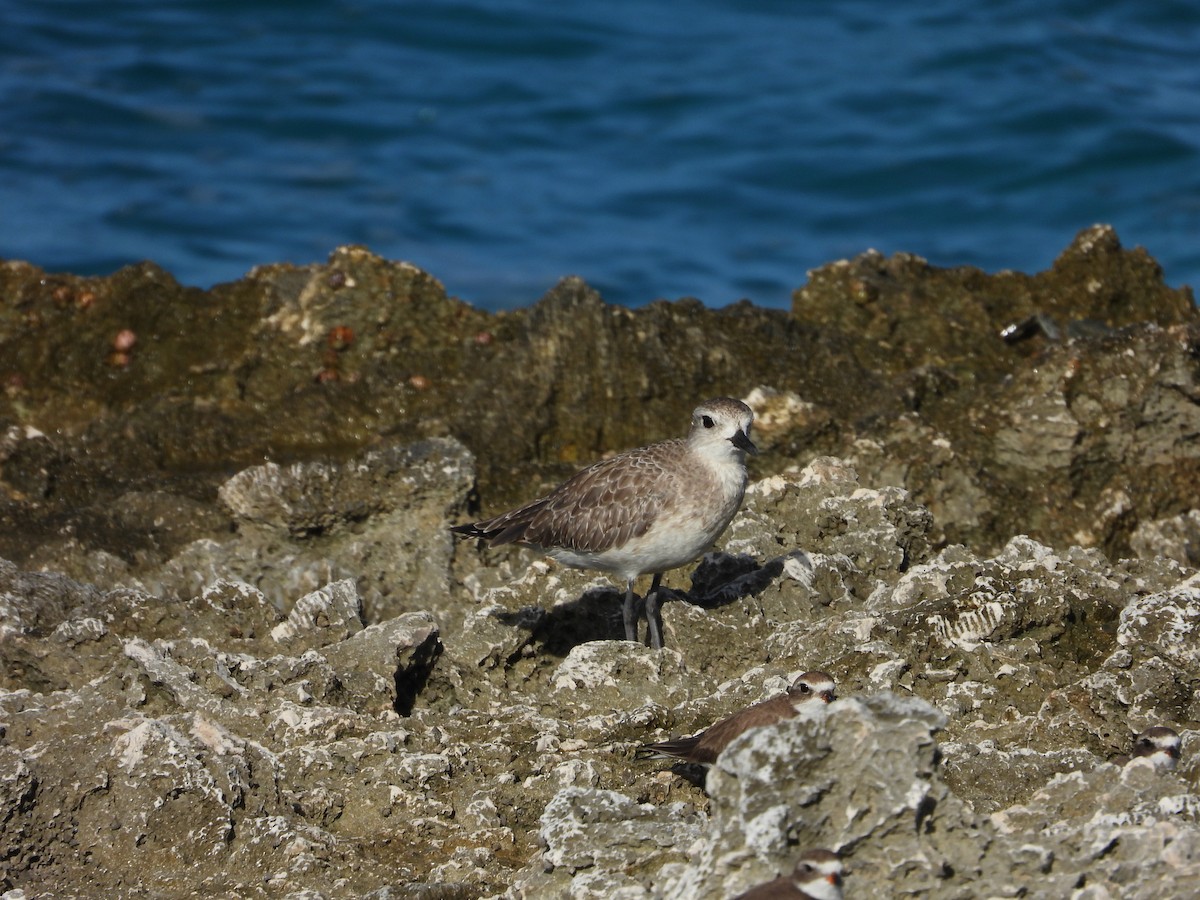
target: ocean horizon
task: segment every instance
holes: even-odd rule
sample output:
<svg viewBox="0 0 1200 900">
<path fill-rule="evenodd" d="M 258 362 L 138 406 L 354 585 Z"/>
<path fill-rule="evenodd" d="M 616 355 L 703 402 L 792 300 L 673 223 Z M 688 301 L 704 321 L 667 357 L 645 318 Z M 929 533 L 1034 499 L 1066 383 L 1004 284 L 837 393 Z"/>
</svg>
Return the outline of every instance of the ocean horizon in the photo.
<svg viewBox="0 0 1200 900">
<path fill-rule="evenodd" d="M 0 43 L 0 258 L 26 260 L 49 270 L 101 275 L 146 258 L 200 288 L 237 279 L 259 264 L 322 262 L 337 245 L 356 244 L 427 269 L 454 295 L 489 310 L 527 305 L 568 274 L 582 276 L 611 302 L 630 305 L 689 295 L 716 307 L 745 298 L 768 307 L 786 307 L 810 269 L 869 250 L 916 253 L 936 265 L 1038 271 L 1047 268 L 1080 229 L 1102 221 L 1159 260 L 1169 285 L 1200 284 L 1200 89 L 1193 56 L 1200 43 L 1200 7 L 1185 3 L 1071 2 L 906 5 L 864 0 L 836 4 L 708 1 L 686 7 L 635 0 L 602 8 L 585 3 L 351 2 L 289 4 L 208 2 L 95 4 L 65 1 L 10 4 Z"/>
</svg>

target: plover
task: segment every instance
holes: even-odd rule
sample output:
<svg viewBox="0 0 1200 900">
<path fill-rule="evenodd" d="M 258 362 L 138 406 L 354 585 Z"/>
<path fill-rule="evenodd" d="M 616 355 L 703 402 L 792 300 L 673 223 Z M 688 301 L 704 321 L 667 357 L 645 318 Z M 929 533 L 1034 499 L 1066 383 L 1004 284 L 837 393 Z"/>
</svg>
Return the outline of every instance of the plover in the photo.
<svg viewBox="0 0 1200 900">
<path fill-rule="evenodd" d="M 528 545 L 569 566 L 606 571 L 626 580 L 623 614 L 626 640 L 638 640 L 638 617 L 633 584 L 640 575 L 654 575 L 645 599 L 648 644 L 655 649 L 663 647 L 659 591 L 662 574 L 696 559 L 708 550 L 729 524 L 741 504 L 747 482 L 744 454 L 758 452 L 749 437 L 753 416 L 751 409 L 736 398 L 715 398 L 695 408 L 688 438 L 670 440 L 631 450 L 585 468 L 544 497 L 490 519 L 452 528 L 455 533 L 486 539 L 491 547 L 512 543 Z"/>
<path fill-rule="evenodd" d="M 785 898 L 817 900 L 842 900 L 842 890 L 843 866 L 837 854 L 828 850 L 819 849 L 809 851 L 801 856 L 792 873 L 757 886 L 737 896 L 734 900 L 781 900 Z"/>
<path fill-rule="evenodd" d="M 1112 762 L 1122 766 L 1137 758 L 1151 758 L 1156 766 L 1171 770 L 1177 766 L 1180 758 L 1181 738 L 1175 730 L 1166 726 L 1153 726 L 1140 733 L 1134 740 L 1132 755 L 1121 755 L 1113 758 Z"/>
<path fill-rule="evenodd" d="M 799 676 L 786 692 L 746 708 L 722 720 L 693 736 L 645 745 L 637 751 L 636 758 L 677 758 L 686 762 L 707 766 L 715 762 L 720 753 L 736 738 L 751 729 L 768 725 L 796 716 L 804 705 L 814 700 L 830 703 L 836 698 L 835 682 L 827 673 L 812 670 Z"/>
</svg>

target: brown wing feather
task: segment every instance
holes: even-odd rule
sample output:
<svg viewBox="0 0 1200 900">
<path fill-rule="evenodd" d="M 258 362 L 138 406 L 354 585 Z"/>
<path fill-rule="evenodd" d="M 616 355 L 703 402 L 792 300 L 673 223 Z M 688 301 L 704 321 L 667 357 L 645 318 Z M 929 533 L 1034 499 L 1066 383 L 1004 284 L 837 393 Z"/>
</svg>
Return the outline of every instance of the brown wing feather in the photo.
<svg viewBox="0 0 1200 900">
<path fill-rule="evenodd" d="M 741 712 L 716 723 L 703 733 L 700 740 L 698 750 L 712 751 L 712 761 L 720 751 L 737 737 L 750 729 L 775 723 L 795 714 L 794 708 L 785 695 L 779 695 L 750 707 Z"/>
<path fill-rule="evenodd" d="M 718 722 L 695 736 L 647 745 L 644 749 L 656 754 L 679 757 L 688 761 L 708 765 L 714 763 L 722 750 L 737 737 L 750 729 L 771 724 L 796 715 L 794 708 L 786 693 L 761 702 Z"/>
<path fill-rule="evenodd" d="M 796 709 L 785 693 L 742 710 L 688 738 L 678 738 L 644 746 L 635 754 L 639 758 L 650 756 L 674 756 L 686 761 L 700 763 L 710 766 L 732 740 L 750 729 L 773 724 L 796 715 Z"/>
<path fill-rule="evenodd" d="M 598 462 L 574 475 L 547 496 L 488 520 L 452 528 L 454 532 L 489 540 L 491 547 L 519 541 L 544 548 L 561 547 L 580 552 L 601 552 L 647 533 L 658 515 L 665 486 L 662 479 L 665 462 L 685 451 L 684 441 L 666 441 Z"/>
<path fill-rule="evenodd" d="M 602 552 L 646 533 L 659 515 L 664 494 L 664 461 L 684 449 L 682 441 L 671 441 L 635 450 L 596 464 L 580 472 L 548 497 L 546 505 L 533 516 L 523 538 L 527 542 L 545 547 L 563 547 L 579 552 Z"/>
<path fill-rule="evenodd" d="M 635 758 L 641 759 L 656 757 L 673 757 L 685 759 L 689 759 L 699 740 L 700 735 L 676 739 L 644 745 L 635 752 Z"/>
<path fill-rule="evenodd" d="M 531 519 L 547 502 L 546 498 L 541 498 L 524 506 L 487 520 L 451 527 L 451 532 L 488 540 L 490 546 L 498 546 L 523 540 L 523 535 Z"/>
</svg>

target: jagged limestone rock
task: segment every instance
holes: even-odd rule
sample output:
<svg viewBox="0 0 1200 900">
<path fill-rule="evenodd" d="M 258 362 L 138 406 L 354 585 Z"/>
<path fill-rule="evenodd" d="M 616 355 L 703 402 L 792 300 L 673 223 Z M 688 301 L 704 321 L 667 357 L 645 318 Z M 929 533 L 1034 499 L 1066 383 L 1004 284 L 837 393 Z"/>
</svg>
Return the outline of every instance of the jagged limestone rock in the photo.
<svg viewBox="0 0 1200 900">
<path fill-rule="evenodd" d="M 534 307 L 494 317 L 447 298 L 429 275 L 348 247 L 320 267 L 269 267 L 219 291 L 186 291 L 150 265 L 87 281 L 0 265 L 6 389 L 0 396 L 0 549 L 17 564 L 0 566 L 0 889 L 57 894 L 80 885 L 172 895 L 519 895 L 654 897 L 696 876 L 705 848 L 729 850 L 713 884 L 745 886 L 792 863 L 803 834 L 838 845 L 848 858 L 853 896 L 890 896 L 896 883 L 929 897 L 1066 896 L 1092 871 L 1083 896 L 1182 897 L 1196 856 L 1194 573 L 1187 546 L 1197 475 L 1199 320 L 1188 292 L 1168 290 L 1150 259 L 1103 228 L 1084 231 L 1049 272 L 1036 276 L 939 269 L 910 256 L 869 255 L 814 271 L 793 312 L 662 302 L 634 311 L 609 306 L 579 279 L 566 279 Z M 605 577 L 554 567 L 525 550 L 486 551 L 449 538 L 448 525 L 529 497 L 602 454 L 677 433 L 698 398 L 729 393 L 755 401 L 763 447 L 743 512 L 707 559 L 667 575 L 667 654 L 620 641 L 620 589 Z M 737 791 L 704 790 L 661 763 L 633 758 L 642 743 L 695 732 L 817 667 L 833 673 L 843 699 L 815 733 L 802 722 L 754 736 L 738 752 L 786 787 L 784 801 L 753 771 L 740 770 Z M 563 853 L 656 823 L 652 851 L 546 870 L 543 817 L 565 790 L 604 815 L 546 835 Z M 1107 761 L 1146 724 L 1179 728 L 1186 757 L 1175 774 L 1117 772 Z M 118 319 L 138 315 L 139 346 L 128 367 L 115 371 L 93 352 Z M 1014 343 L 999 337 L 1004 325 L 1041 312 L 1057 322 Z M 946 718 L 935 738 L 918 700 Z"/>
</svg>

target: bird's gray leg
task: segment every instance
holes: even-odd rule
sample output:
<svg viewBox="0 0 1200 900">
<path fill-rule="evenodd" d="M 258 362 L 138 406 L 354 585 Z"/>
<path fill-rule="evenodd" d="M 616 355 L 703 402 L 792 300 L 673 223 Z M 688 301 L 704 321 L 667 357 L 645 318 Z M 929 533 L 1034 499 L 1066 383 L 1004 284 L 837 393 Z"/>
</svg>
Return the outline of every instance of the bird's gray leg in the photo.
<svg viewBox="0 0 1200 900">
<path fill-rule="evenodd" d="M 635 579 L 630 579 L 627 584 L 627 590 L 624 601 L 623 616 L 626 640 L 637 642 L 638 638 L 638 619 L 636 605 L 636 598 L 633 587 Z"/>
<path fill-rule="evenodd" d="M 645 597 L 645 609 L 648 627 L 647 632 L 647 642 L 652 649 L 661 649 L 663 645 L 661 607 L 659 593 L 661 573 L 654 575 L 651 586 Z"/>
</svg>

